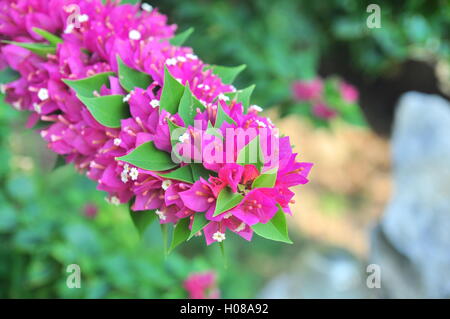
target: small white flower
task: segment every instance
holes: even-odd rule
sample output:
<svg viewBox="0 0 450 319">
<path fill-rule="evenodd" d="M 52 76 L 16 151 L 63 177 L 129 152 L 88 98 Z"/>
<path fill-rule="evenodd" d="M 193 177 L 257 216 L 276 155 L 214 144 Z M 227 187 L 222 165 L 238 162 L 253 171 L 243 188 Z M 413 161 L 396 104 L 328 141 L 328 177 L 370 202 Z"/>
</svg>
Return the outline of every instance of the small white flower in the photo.
<svg viewBox="0 0 450 319">
<path fill-rule="evenodd" d="M 187 55 L 186 53 L 186 57 L 189 59 L 196 60 L 199 58 L 194 54 L 189 53 Z"/>
<path fill-rule="evenodd" d="M 5 94 L 6 92 L 6 86 L 4 84 L 0 84 L 0 92 L 1 94 Z"/>
<path fill-rule="evenodd" d="M 113 195 L 110 199 L 110 203 L 117 206 L 120 204 L 120 201 L 118 197 L 114 196 Z"/>
<path fill-rule="evenodd" d="M 127 94 L 123 99 L 123 102 L 127 103 L 127 101 L 128 103 L 131 97 L 131 94 Z"/>
<path fill-rule="evenodd" d="M 189 140 L 190 135 L 186 132 L 180 136 L 178 140 L 179 140 L 179 142 L 183 143 Z"/>
<path fill-rule="evenodd" d="M 131 179 L 131 180 L 136 181 L 138 177 L 139 173 L 137 168 L 134 167 L 130 169 L 129 175 Z"/>
<path fill-rule="evenodd" d="M 65 34 L 69 34 L 72 33 L 75 27 L 74 24 L 68 24 L 65 29 L 64 32 Z"/>
<path fill-rule="evenodd" d="M 155 212 L 161 220 L 166 220 L 167 217 L 166 217 L 165 213 L 159 210 L 156 210 Z"/>
<path fill-rule="evenodd" d="M 121 180 L 123 183 L 127 183 L 128 181 L 128 171 L 127 171 L 124 169 L 121 173 Z"/>
<path fill-rule="evenodd" d="M 141 38 L 141 33 L 137 30 L 130 30 L 129 34 L 129 38 L 132 40 L 140 40 Z"/>
<path fill-rule="evenodd" d="M 40 104 L 36 103 L 33 103 L 33 107 L 35 111 L 35 112 L 40 113 L 42 112 L 42 108 Z"/>
<path fill-rule="evenodd" d="M 221 242 L 225 240 L 226 239 L 225 234 L 218 231 L 219 232 L 217 232 L 213 234 L 212 239 L 218 242 Z"/>
<path fill-rule="evenodd" d="M 263 110 L 264 109 L 257 105 L 251 105 L 250 108 L 250 110 L 253 110 L 257 112 L 262 112 Z"/>
<path fill-rule="evenodd" d="M 143 11 L 150 12 L 154 9 L 153 8 L 152 5 L 151 5 L 147 3 L 143 3 L 141 4 L 141 8 Z"/>
<path fill-rule="evenodd" d="M 241 223 L 234 231 L 238 233 L 239 232 L 243 231 L 245 229 L 246 225 L 245 223 Z"/>
<path fill-rule="evenodd" d="M 153 108 L 159 107 L 160 106 L 160 102 L 158 100 L 154 99 L 153 98 L 150 102 L 150 104 L 152 107 Z"/>
<path fill-rule="evenodd" d="M 187 61 L 187 59 L 183 56 L 178 56 L 177 59 L 179 62 L 183 62 L 182 63 Z"/>
<path fill-rule="evenodd" d="M 267 127 L 266 123 L 263 122 L 259 120 L 254 121 L 257 123 L 259 127 L 263 127 L 263 128 Z"/>
<path fill-rule="evenodd" d="M 177 63 L 177 59 L 175 58 L 170 58 L 165 61 L 166 63 L 166 65 L 170 66 L 178 64 Z"/>
<path fill-rule="evenodd" d="M 38 98 L 42 101 L 47 100 L 49 98 L 49 94 L 47 89 L 45 88 L 41 88 L 40 90 L 39 88 L 38 94 Z"/>
<path fill-rule="evenodd" d="M 162 182 L 162 186 L 163 190 L 167 190 L 171 185 L 172 184 L 171 180 L 165 180 Z"/>
<path fill-rule="evenodd" d="M 222 93 L 220 93 L 218 97 L 219 100 L 228 101 L 229 101 L 229 97 L 225 95 Z"/>
<path fill-rule="evenodd" d="M 89 20 L 89 16 L 87 14 L 83 14 L 78 16 L 78 21 L 82 23 L 85 22 L 87 22 Z"/>
<path fill-rule="evenodd" d="M 12 105 L 15 109 L 20 110 L 22 108 L 21 101 L 22 100 L 16 100 L 18 101 L 14 101 L 12 104 Z"/>
<path fill-rule="evenodd" d="M 227 213 L 222 217 L 225 219 L 227 219 L 231 217 L 233 215 L 229 212 Z"/>
<path fill-rule="evenodd" d="M 114 145 L 116 146 L 120 146 L 120 145 L 122 142 L 120 138 L 115 138 L 113 141 Z"/>
</svg>

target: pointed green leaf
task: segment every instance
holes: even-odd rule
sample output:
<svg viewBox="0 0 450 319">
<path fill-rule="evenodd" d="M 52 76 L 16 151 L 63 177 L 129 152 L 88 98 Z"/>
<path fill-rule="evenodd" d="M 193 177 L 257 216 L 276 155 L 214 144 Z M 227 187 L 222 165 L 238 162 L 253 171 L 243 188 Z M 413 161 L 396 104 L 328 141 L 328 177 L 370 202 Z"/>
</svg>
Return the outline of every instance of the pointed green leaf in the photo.
<svg viewBox="0 0 450 319">
<path fill-rule="evenodd" d="M 169 252 L 173 251 L 177 246 L 184 242 L 189 238 L 190 232 L 189 226 L 190 222 L 190 218 L 184 218 L 179 220 L 175 226 L 173 233 L 171 244 L 169 250 Z"/>
<path fill-rule="evenodd" d="M 129 92 L 133 90 L 134 88 L 138 87 L 143 89 L 147 89 L 147 88 L 152 82 L 152 78 L 147 74 L 132 68 L 128 67 L 122 60 L 119 55 L 117 55 L 118 71 L 119 80 L 122 87 Z"/>
<path fill-rule="evenodd" d="M 32 52 L 40 56 L 45 58 L 49 54 L 55 54 L 56 52 L 56 48 L 55 46 L 41 43 L 31 43 L 19 42 L 3 40 L 2 42 L 18 46 L 27 49 Z"/>
<path fill-rule="evenodd" d="M 252 188 L 272 188 L 275 186 L 277 175 L 277 168 L 276 168 L 262 174 L 259 176 L 253 181 Z"/>
<path fill-rule="evenodd" d="M 257 136 L 239 151 L 237 161 L 238 164 L 244 165 L 251 164 L 256 166 L 260 172 L 264 165 L 264 158 L 260 142 L 259 136 Z"/>
<path fill-rule="evenodd" d="M 221 78 L 223 84 L 232 84 L 237 76 L 246 68 L 246 65 L 242 65 L 233 67 L 222 66 L 214 65 L 216 66 L 212 66 L 213 73 Z"/>
<path fill-rule="evenodd" d="M 252 85 L 244 89 L 238 91 L 237 94 L 236 101 L 242 103 L 244 111 L 244 113 L 247 113 L 249 105 L 250 105 L 250 99 L 253 91 L 255 87 L 255 85 Z"/>
<path fill-rule="evenodd" d="M 267 239 L 288 243 L 292 244 L 293 242 L 289 239 L 287 226 L 285 214 L 279 206 L 279 210 L 269 222 L 265 224 L 260 223 L 252 226 L 252 228 L 256 234 Z"/>
<path fill-rule="evenodd" d="M 224 122 L 228 122 L 227 123 L 236 125 L 236 123 L 223 109 L 221 105 L 222 104 L 218 104 L 216 119 L 214 126 L 216 128 L 220 128 Z"/>
<path fill-rule="evenodd" d="M 94 97 L 94 92 L 99 92 L 102 86 L 106 86 L 109 87 L 109 77 L 115 74 L 112 72 L 106 72 L 100 73 L 94 75 L 90 77 L 85 78 L 76 80 L 63 79 L 62 81 L 76 92 L 78 96 L 90 97 Z"/>
<path fill-rule="evenodd" d="M 235 207 L 241 202 L 244 197 L 241 194 L 237 193 L 233 193 L 231 189 L 228 187 L 226 187 L 222 189 L 222 190 L 219 194 L 216 202 L 216 206 L 215 211 L 213 217 L 217 216 L 224 212 L 229 210 Z"/>
<path fill-rule="evenodd" d="M 163 171 L 171 169 L 177 166 L 177 164 L 173 163 L 169 154 L 156 148 L 151 141 L 142 144 L 136 148 L 131 152 L 125 156 L 119 157 L 117 159 L 128 163 L 140 168 L 153 171 Z"/>
<path fill-rule="evenodd" d="M 189 87 L 189 84 L 187 83 L 182 97 L 179 104 L 178 113 L 183 120 L 186 126 L 190 125 L 194 125 L 194 118 L 197 114 L 197 109 L 200 109 L 201 111 L 205 110 L 205 106 L 193 95 Z"/>
<path fill-rule="evenodd" d="M 0 71 L 0 84 L 4 84 L 9 83 L 16 80 L 20 77 L 20 74 L 16 71 L 8 67 L 1 70 Z"/>
<path fill-rule="evenodd" d="M 196 181 L 200 179 L 200 177 L 204 178 L 207 181 L 210 176 L 214 176 L 216 175 L 215 172 L 208 170 L 200 163 L 192 163 L 189 165 L 192 171 L 192 175 L 195 182 Z"/>
<path fill-rule="evenodd" d="M 157 174 L 159 175 L 166 178 L 185 182 L 193 184 L 196 181 L 193 177 L 191 167 L 188 165 L 186 165 L 166 174 Z"/>
<path fill-rule="evenodd" d="M 63 43 L 63 40 L 59 37 L 45 30 L 35 27 L 31 29 L 33 30 L 33 31 L 41 36 L 50 43 L 50 45 L 56 46 L 59 43 Z"/>
<path fill-rule="evenodd" d="M 206 219 L 203 213 L 198 213 L 194 214 L 194 219 L 188 240 L 189 240 L 193 237 L 207 225 L 210 221 Z"/>
<path fill-rule="evenodd" d="M 184 43 L 193 32 L 195 30 L 192 27 L 176 35 L 168 41 L 173 45 L 176 46 L 182 46 Z"/>
<path fill-rule="evenodd" d="M 160 101 L 160 105 L 161 109 L 166 109 L 169 113 L 174 114 L 178 112 L 178 108 L 181 98 L 183 95 L 185 87 L 172 76 L 168 70 L 166 65 L 164 68 L 164 83 L 161 95 Z"/>
<path fill-rule="evenodd" d="M 210 121 L 208 121 L 208 126 L 206 132 L 206 134 L 208 134 L 219 138 L 223 140 L 223 136 L 221 130 L 218 128 L 214 127 Z"/>
<path fill-rule="evenodd" d="M 140 235 L 141 236 L 142 236 L 148 227 L 157 219 L 157 215 L 155 214 L 155 210 L 145 211 L 134 211 L 130 210 L 130 215 L 132 220 L 135 227 L 138 231 Z"/>
<path fill-rule="evenodd" d="M 123 96 L 119 95 L 111 95 L 95 97 L 88 97 L 77 95 L 77 96 L 87 107 L 93 117 L 101 124 L 107 127 L 114 128 L 119 128 L 121 125 L 121 119 L 129 118 L 129 108 L 126 103 L 123 102 Z"/>
</svg>

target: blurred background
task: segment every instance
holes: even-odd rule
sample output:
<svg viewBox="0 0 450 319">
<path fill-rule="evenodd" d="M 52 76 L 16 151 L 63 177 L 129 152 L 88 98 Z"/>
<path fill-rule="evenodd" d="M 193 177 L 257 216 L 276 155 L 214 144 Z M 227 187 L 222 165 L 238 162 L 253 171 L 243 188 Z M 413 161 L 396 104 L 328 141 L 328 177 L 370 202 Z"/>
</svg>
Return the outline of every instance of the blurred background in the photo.
<svg viewBox="0 0 450 319">
<path fill-rule="evenodd" d="M 177 24 L 179 32 L 193 26 L 196 30 L 186 43 L 207 63 L 231 66 L 246 64 L 248 68 L 236 79 L 235 86 L 242 89 L 254 83 L 253 103 L 264 107 L 264 114 L 272 119 L 283 134 L 289 135 L 301 160 L 315 163 L 308 185 L 295 189 L 294 216 L 288 219 L 293 246 L 255 238 L 251 243 L 229 236 L 225 261 L 216 245 L 207 248 L 202 239 L 195 238 L 166 257 L 163 252 L 159 226 L 150 227 L 141 239 L 134 228 L 126 206 L 114 206 L 107 203 L 102 192 L 95 190 L 95 184 L 69 166 L 59 166 L 56 157 L 48 151 L 38 134 L 24 127 L 27 116 L 0 101 L 0 298 L 187 298 L 182 282 L 193 272 L 216 271 L 221 296 L 225 298 L 349 298 L 450 297 L 450 248 L 448 232 L 450 225 L 450 106 L 450 3 L 444 0 L 376 1 L 381 11 L 381 28 L 368 28 L 367 20 L 371 13 L 365 10 L 372 1 L 333 0 L 324 2 L 284 0 L 272 1 L 259 0 L 187 1 L 164 0 L 148 2 L 169 17 L 169 22 Z M 82 277 L 82 289 L 68 289 L 66 266 L 80 264 Z M 371 289 L 367 284 L 370 264 L 380 265 L 381 285 Z"/>
</svg>

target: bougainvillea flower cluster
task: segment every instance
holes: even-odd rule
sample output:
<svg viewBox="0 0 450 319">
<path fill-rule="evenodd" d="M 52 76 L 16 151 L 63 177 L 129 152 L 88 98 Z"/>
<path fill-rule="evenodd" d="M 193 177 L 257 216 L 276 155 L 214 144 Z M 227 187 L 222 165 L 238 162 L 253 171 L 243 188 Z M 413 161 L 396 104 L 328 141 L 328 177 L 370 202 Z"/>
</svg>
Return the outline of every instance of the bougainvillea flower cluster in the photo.
<svg viewBox="0 0 450 319">
<path fill-rule="evenodd" d="M 162 225 L 174 224 L 171 248 L 197 235 L 204 235 L 207 244 L 224 242 L 230 231 L 250 241 L 254 233 L 272 240 L 289 242 L 285 214 L 291 214 L 290 205 L 293 201 L 293 186 L 305 184 L 312 164 L 298 161 L 288 138 L 280 135 L 270 119 L 260 115 L 261 107 L 250 104 L 250 96 L 254 86 L 237 90 L 231 83 L 243 67 L 225 67 L 206 64 L 196 56 L 191 48 L 182 45 L 191 30 L 175 34 L 176 26 L 167 24 L 167 18 L 149 5 L 121 4 L 117 1 L 85 0 L 0 0 L 1 67 L 7 67 L 19 77 L 15 80 L 1 85 L 7 101 L 15 108 L 29 113 L 28 126 L 37 128 L 50 149 L 98 183 L 98 189 L 106 192 L 108 202 L 115 205 L 129 203 L 132 219 L 140 230 L 157 218 Z"/>
<path fill-rule="evenodd" d="M 189 299 L 216 299 L 220 298 L 220 292 L 217 286 L 216 277 L 216 273 L 212 271 L 207 271 L 205 272 L 193 273 L 189 275 L 187 279 L 184 281 L 183 285 L 189 295 Z"/>
<path fill-rule="evenodd" d="M 328 81 L 318 77 L 310 80 L 297 81 L 292 84 L 292 93 L 295 100 L 302 102 L 307 102 L 311 104 L 312 108 L 312 114 L 318 118 L 326 120 L 330 120 L 339 116 L 342 112 L 352 108 L 353 104 L 357 102 L 359 97 L 359 93 L 355 87 L 343 81 L 338 81 L 337 84 L 334 78 Z M 327 99 L 327 94 L 332 96 L 332 99 Z M 328 87 L 325 86 L 329 83 Z"/>
</svg>

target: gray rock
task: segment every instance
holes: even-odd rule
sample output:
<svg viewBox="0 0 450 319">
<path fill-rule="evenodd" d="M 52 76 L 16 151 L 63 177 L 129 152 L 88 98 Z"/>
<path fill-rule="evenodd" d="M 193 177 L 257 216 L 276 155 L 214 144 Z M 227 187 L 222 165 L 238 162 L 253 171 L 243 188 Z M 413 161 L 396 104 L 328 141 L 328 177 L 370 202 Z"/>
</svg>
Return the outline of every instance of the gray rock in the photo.
<svg viewBox="0 0 450 319">
<path fill-rule="evenodd" d="M 378 227 L 373 233 L 372 243 L 371 262 L 381 265 L 382 277 L 382 290 L 385 297 L 402 298 L 450 298 L 450 104 L 444 99 L 438 96 L 409 92 L 401 98 L 396 112 L 392 142 L 393 172 L 395 184 L 393 196 Z"/>
<path fill-rule="evenodd" d="M 272 279 L 264 288 L 261 292 L 258 297 L 271 299 L 284 298 L 286 299 L 293 298 L 367 298 L 371 297 L 370 293 L 365 286 L 365 277 L 364 268 L 361 262 L 343 249 L 319 247 L 315 245 L 310 245 L 308 249 L 302 250 L 297 258 L 292 261 L 291 269 L 284 273 Z"/>
</svg>

